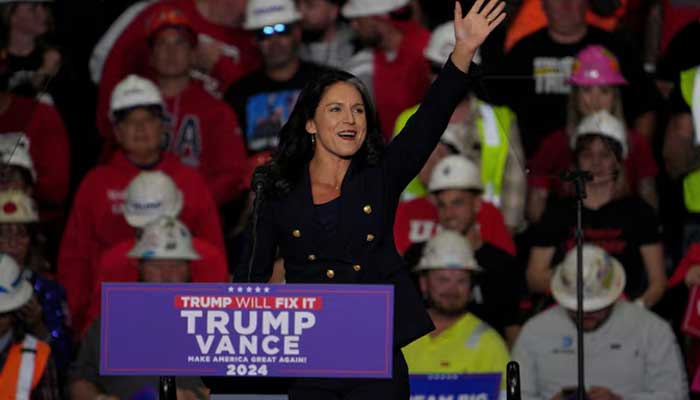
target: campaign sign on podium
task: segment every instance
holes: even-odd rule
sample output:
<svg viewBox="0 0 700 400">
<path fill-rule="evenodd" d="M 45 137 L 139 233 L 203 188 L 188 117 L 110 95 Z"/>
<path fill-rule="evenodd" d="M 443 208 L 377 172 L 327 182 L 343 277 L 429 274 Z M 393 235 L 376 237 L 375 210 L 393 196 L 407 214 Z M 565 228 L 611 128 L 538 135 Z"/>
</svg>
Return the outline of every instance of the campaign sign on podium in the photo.
<svg viewBox="0 0 700 400">
<path fill-rule="evenodd" d="M 100 373 L 104 375 L 156 375 L 308 377 L 361 377 L 390 378 L 392 369 L 393 287 L 384 285 L 297 285 L 104 283 L 103 287 Z"/>
<path fill-rule="evenodd" d="M 421 374 L 410 375 L 410 380 L 411 400 L 498 400 L 500 391 L 501 377 L 501 373 L 489 373 L 487 374 L 431 374 L 427 375 Z"/>
</svg>

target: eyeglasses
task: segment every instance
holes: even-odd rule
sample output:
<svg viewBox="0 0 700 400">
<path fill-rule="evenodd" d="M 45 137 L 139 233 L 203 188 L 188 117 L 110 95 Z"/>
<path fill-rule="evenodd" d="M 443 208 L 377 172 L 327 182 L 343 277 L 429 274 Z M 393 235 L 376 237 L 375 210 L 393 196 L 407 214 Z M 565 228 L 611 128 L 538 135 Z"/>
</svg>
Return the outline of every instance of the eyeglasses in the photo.
<svg viewBox="0 0 700 400">
<path fill-rule="evenodd" d="M 273 25 L 268 25 L 263 27 L 257 32 L 257 36 L 258 40 L 262 40 L 276 35 L 288 35 L 291 31 L 291 24 L 275 24 Z"/>
</svg>

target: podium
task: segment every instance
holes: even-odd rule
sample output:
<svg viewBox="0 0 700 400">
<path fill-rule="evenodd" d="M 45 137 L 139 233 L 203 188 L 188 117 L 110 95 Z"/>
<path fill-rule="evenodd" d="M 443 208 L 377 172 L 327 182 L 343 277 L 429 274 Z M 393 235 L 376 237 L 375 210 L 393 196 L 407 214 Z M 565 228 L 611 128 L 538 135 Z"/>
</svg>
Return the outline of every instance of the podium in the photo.
<svg viewBox="0 0 700 400">
<path fill-rule="evenodd" d="M 392 373 L 393 343 L 393 285 L 315 285 L 103 283 L 100 370 L 101 375 L 192 376 L 238 377 L 262 380 L 273 377 L 300 378 L 390 378 Z M 219 395 L 220 399 L 281 399 L 287 396 L 228 397 Z"/>
</svg>

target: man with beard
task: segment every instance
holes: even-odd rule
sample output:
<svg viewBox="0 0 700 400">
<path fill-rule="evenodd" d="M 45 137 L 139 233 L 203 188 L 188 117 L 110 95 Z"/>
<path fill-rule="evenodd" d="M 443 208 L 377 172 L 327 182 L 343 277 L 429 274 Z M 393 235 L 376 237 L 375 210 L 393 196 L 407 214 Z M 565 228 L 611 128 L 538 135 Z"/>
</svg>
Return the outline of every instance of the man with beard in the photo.
<svg viewBox="0 0 700 400">
<path fill-rule="evenodd" d="M 355 37 L 354 32 L 346 23 L 339 21 L 339 15 L 340 7 L 344 0 L 297 0 L 298 5 L 301 16 L 302 37 L 301 58 L 304 60 L 317 63 L 321 65 L 342 69 L 346 69 L 346 64 L 355 52 L 355 46 L 353 42 Z"/>
<path fill-rule="evenodd" d="M 444 158 L 433 169 L 428 187 L 437 207 L 440 228 L 451 230 L 460 234 L 467 240 L 476 260 L 483 270 L 475 279 L 472 292 L 474 301 L 470 305 L 470 310 L 489 324 L 506 338 L 509 344 L 513 343 L 519 331 L 518 309 L 519 289 L 524 286 L 522 272 L 516 265 L 514 257 L 500 247 L 491 238 L 499 237 L 488 230 L 493 230 L 495 225 L 502 224 L 502 218 L 496 209 L 488 213 L 482 211 L 488 204 L 481 199 L 483 188 L 478 167 L 466 157 L 452 155 Z M 408 251 L 406 257 L 410 258 L 409 252 L 416 253 L 414 249 Z"/>
<path fill-rule="evenodd" d="M 680 351 L 673 332 L 666 322 L 648 310 L 621 298 L 626 280 L 625 270 L 619 261 L 597 246 L 586 244 L 583 248 L 583 325 L 584 337 L 586 398 L 593 400 L 650 399 L 684 400 L 688 398 L 688 387 Z M 575 248 L 569 251 L 562 264 L 558 266 L 551 280 L 551 291 L 558 304 L 534 317 L 525 324 L 513 350 L 513 359 L 520 363 L 522 398 L 528 400 L 567 400 L 575 397 L 577 373 L 576 362 L 576 287 L 577 253 Z"/>
<path fill-rule="evenodd" d="M 298 95 L 308 81 L 322 72 L 322 67 L 301 60 L 299 54 L 301 39 L 300 15 L 292 0 L 249 0 L 244 28 L 255 33 L 258 47 L 263 58 L 263 66 L 242 78 L 228 89 L 224 99 L 235 109 L 244 135 L 249 155 L 258 155 L 250 161 L 256 165 L 258 160 L 265 161 L 267 154 L 276 148 L 279 141 L 278 132 L 289 116 Z"/>
<path fill-rule="evenodd" d="M 428 313 L 437 329 L 403 348 L 404 354 L 410 373 L 504 373 L 509 357 L 505 343 L 497 332 L 466 309 L 472 294 L 472 274 L 477 274 L 481 270 L 466 239 L 457 232 L 445 230 L 439 233 L 426 244 L 416 270 L 420 272 L 419 283 L 421 291 L 428 304 Z"/>
</svg>

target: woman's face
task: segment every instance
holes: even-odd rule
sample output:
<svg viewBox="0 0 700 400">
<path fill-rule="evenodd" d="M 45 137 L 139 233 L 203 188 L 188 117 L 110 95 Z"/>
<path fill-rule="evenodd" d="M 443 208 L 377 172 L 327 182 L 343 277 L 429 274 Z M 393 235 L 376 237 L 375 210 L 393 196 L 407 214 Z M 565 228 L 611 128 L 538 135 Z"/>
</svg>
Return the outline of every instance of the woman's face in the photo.
<svg viewBox="0 0 700 400">
<path fill-rule="evenodd" d="M 605 110 L 611 112 L 615 101 L 615 89 L 611 86 L 583 86 L 578 88 L 577 103 L 577 107 L 580 113 L 585 116 L 597 111 Z"/>
<path fill-rule="evenodd" d="M 31 240 L 29 229 L 26 224 L 12 223 L 2 223 L 0 226 L 0 252 L 8 254 L 21 266 L 25 264 L 28 253 Z"/>
<path fill-rule="evenodd" d="M 327 88 L 316 109 L 315 116 L 306 123 L 306 129 L 308 133 L 316 135 L 316 143 L 314 151 L 314 157 L 323 157 L 330 156 L 340 158 L 350 158 L 360 149 L 364 142 L 367 134 L 367 124 L 364 101 L 359 91 L 354 85 L 344 82 L 337 82 Z"/>
<path fill-rule="evenodd" d="M 48 6 L 44 3 L 18 3 L 11 17 L 11 23 L 12 29 L 33 36 L 39 36 L 47 32 L 49 28 L 50 14 Z"/>
<path fill-rule="evenodd" d="M 581 170 L 588 171 L 593 175 L 593 183 L 604 183 L 614 179 L 616 170 L 618 169 L 618 161 L 612 149 L 604 139 L 596 136 L 591 140 L 586 143 L 578 154 L 578 163 Z"/>
<path fill-rule="evenodd" d="M 162 118 L 155 113 L 145 108 L 136 108 L 128 113 L 123 120 L 119 121 L 116 126 L 116 137 L 122 148 L 127 155 L 134 156 L 145 159 L 154 158 L 160 153 L 164 129 Z"/>
</svg>

